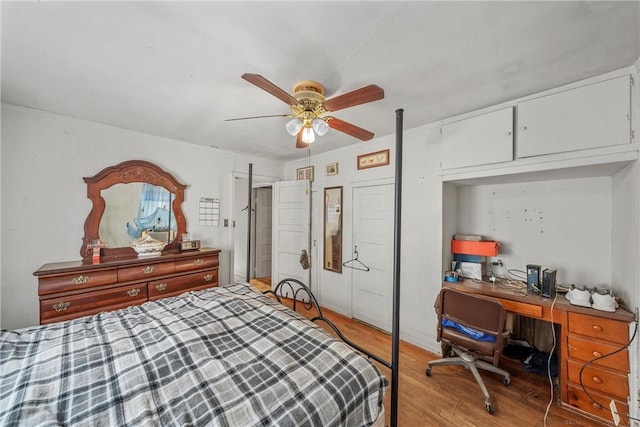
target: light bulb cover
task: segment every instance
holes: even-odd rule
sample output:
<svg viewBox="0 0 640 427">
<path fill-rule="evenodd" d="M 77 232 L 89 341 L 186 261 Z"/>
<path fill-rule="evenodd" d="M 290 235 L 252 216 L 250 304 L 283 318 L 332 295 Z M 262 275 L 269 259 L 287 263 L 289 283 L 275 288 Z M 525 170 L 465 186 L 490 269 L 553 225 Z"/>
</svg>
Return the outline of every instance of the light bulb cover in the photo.
<svg viewBox="0 0 640 427">
<path fill-rule="evenodd" d="M 301 128 L 303 124 L 301 120 L 297 118 L 294 118 L 286 123 L 286 130 L 290 135 L 295 136 L 297 135 Z"/>
<path fill-rule="evenodd" d="M 315 134 L 312 128 L 310 127 L 305 127 L 302 132 L 302 141 L 305 143 L 309 144 L 314 142 L 315 140 Z"/>
<path fill-rule="evenodd" d="M 327 133 L 329 129 L 329 125 L 323 120 L 319 118 L 315 118 L 312 122 L 312 126 L 315 131 L 319 136 L 323 136 Z"/>
</svg>

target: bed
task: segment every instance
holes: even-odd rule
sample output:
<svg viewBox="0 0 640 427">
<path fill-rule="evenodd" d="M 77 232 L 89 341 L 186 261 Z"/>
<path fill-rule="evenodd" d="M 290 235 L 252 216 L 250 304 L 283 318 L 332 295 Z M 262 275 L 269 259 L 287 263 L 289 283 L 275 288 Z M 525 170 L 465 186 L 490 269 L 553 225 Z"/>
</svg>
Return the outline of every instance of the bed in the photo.
<svg viewBox="0 0 640 427">
<path fill-rule="evenodd" d="M 382 398 L 389 384 L 376 365 L 316 324 L 245 283 L 235 284 L 193 292 L 115 311 L 53 324 L 0 333 L 0 425 L 111 425 L 330 426 L 367 426 L 384 421 Z"/>
</svg>

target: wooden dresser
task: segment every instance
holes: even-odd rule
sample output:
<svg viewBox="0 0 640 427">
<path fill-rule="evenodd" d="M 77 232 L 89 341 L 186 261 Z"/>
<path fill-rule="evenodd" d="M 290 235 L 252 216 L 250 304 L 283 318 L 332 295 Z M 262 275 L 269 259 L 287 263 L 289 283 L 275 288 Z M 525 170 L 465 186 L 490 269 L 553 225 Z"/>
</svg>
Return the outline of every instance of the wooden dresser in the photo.
<svg viewBox="0 0 640 427">
<path fill-rule="evenodd" d="M 196 251 L 170 252 L 151 257 L 140 257 L 133 255 L 119 257 L 105 258 L 96 263 L 89 260 L 45 264 L 32 274 L 38 277 L 38 291 L 40 302 L 40 323 L 44 324 L 76 318 L 104 311 L 109 311 L 165 297 L 178 295 L 184 292 L 218 286 L 219 249 L 204 248 Z"/>
</svg>

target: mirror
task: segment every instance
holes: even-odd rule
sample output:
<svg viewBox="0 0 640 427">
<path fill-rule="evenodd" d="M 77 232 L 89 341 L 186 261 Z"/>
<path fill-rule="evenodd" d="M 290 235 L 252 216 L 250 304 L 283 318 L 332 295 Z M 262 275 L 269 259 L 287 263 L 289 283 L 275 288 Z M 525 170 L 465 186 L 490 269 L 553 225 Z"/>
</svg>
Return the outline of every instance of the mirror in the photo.
<svg viewBox="0 0 640 427">
<path fill-rule="evenodd" d="M 180 183 L 169 173 L 149 162 L 135 160 L 125 162 L 106 168 L 94 176 L 82 178 L 87 184 L 87 194 L 94 204 L 85 222 L 85 234 L 80 252 L 83 257 L 91 256 L 86 246 L 98 239 L 107 244 L 107 248 L 102 249 L 102 256 L 135 255 L 135 251 L 129 247 L 130 242 L 147 234 L 156 239 L 169 242 L 164 251 L 178 249 L 180 237 L 186 230 L 186 221 L 181 209 L 186 185 Z"/>
<path fill-rule="evenodd" d="M 326 187 L 324 191 L 324 269 L 342 273 L 342 187 Z"/>
<path fill-rule="evenodd" d="M 175 222 L 175 215 L 172 211 L 171 204 L 175 196 L 163 187 L 145 183 L 126 183 L 128 184 L 119 183 L 101 191 L 101 195 L 105 202 L 105 209 L 99 225 L 99 238 L 110 247 L 117 247 L 128 246 L 131 241 L 141 238 L 148 234 L 155 239 L 170 243 L 176 236 L 177 226 Z"/>
</svg>

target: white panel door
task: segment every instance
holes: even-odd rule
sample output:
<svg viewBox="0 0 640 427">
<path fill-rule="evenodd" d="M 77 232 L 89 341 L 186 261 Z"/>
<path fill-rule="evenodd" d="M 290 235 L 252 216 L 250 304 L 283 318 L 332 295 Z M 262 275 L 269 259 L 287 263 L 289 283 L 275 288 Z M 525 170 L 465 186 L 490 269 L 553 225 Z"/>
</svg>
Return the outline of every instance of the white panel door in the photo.
<svg viewBox="0 0 640 427">
<path fill-rule="evenodd" d="M 368 267 L 369 271 L 359 270 L 357 263 L 346 263 L 352 267 L 352 317 L 389 332 L 391 328 L 393 287 L 394 207 L 394 184 L 354 188 L 353 193 L 353 232 L 352 241 L 358 252 L 358 260 Z M 349 260 L 349 254 L 344 257 Z"/>
<path fill-rule="evenodd" d="M 310 258 L 310 202 L 311 194 L 309 181 L 304 180 L 298 181 L 286 181 L 273 183 L 273 199 L 272 214 L 273 218 L 272 237 L 272 284 L 276 285 L 281 280 L 287 278 L 296 278 L 308 286 L 310 282 L 310 268 L 304 268 L 300 261 L 303 250 Z"/>
<path fill-rule="evenodd" d="M 254 248 L 255 254 L 255 272 L 254 277 L 259 278 L 271 276 L 272 248 L 272 188 L 268 187 L 255 188 L 255 244 Z"/>
</svg>

